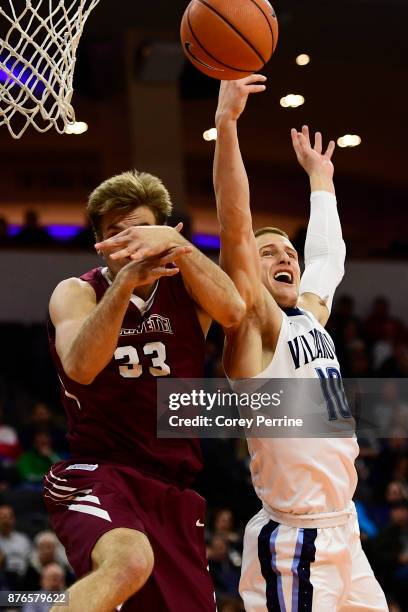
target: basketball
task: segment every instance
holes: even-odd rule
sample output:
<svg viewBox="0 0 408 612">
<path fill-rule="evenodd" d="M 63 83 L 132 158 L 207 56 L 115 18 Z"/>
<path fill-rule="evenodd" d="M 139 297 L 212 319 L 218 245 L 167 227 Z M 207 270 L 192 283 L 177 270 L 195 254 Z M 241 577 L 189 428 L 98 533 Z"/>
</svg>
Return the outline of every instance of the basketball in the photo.
<svg viewBox="0 0 408 612">
<path fill-rule="evenodd" d="M 232 80 L 242 78 L 260 70 L 268 62 L 276 48 L 278 37 L 278 23 L 274 9 L 268 0 L 192 0 L 184 13 L 181 25 L 181 39 L 184 52 L 195 67 L 210 77 L 222 80 Z"/>
</svg>

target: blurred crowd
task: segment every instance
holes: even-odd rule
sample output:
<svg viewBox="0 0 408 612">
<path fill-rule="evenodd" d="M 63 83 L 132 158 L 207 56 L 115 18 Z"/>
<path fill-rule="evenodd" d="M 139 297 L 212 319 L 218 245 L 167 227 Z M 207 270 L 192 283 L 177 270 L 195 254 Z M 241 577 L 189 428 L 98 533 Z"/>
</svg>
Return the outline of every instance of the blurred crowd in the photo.
<svg viewBox="0 0 408 612">
<path fill-rule="evenodd" d="M 59 400 L 59 384 L 49 357 L 45 327 L 41 325 L 1 324 L 0 329 L 3 346 L 0 355 L 0 590 L 62 590 L 75 579 L 62 547 L 50 529 L 41 496 L 42 477 L 56 460 L 69 456 L 65 439 L 65 420 Z M 335 340 L 344 377 L 363 378 L 386 378 L 373 408 L 389 436 L 382 438 L 370 436 L 359 439 L 361 452 L 357 462 L 359 484 L 355 497 L 364 549 L 388 597 L 391 612 L 408 611 L 408 399 L 393 379 L 404 379 L 408 373 L 408 330 L 404 322 L 394 317 L 390 305 L 383 296 L 376 299 L 365 319 L 356 316 L 352 297 L 342 296 L 337 300 L 328 328 Z M 245 439 L 202 440 L 205 468 L 197 483 L 197 490 L 207 498 L 209 509 L 206 535 L 209 565 L 215 586 L 220 612 L 238 612 L 243 610 L 238 591 L 244 527 L 247 521 L 261 506 L 251 487 L 248 456 Z M 207 342 L 206 377 L 223 378 L 222 359 L 223 331 L 217 326 L 212 326 Z M 36 607 L 27 604 L 24 612 L 46 612 L 49 606 L 42 604 Z"/>
<path fill-rule="evenodd" d="M 45 226 L 42 222 L 38 212 L 34 209 L 25 210 L 21 226 L 11 225 L 5 216 L 0 216 L 0 248 L 39 248 L 93 250 L 95 240 L 92 228 L 87 217 L 82 226 L 69 227 L 65 233 L 63 228 Z M 385 239 L 384 245 L 380 248 L 360 240 L 359 236 L 346 234 L 348 229 L 344 229 L 348 256 L 392 260 L 404 260 L 408 258 L 408 243 L 403 232 L 397 237 Z M 174 218 L 170 222 L 175 225 L 182 220 L 184 225 L 183 235 L 191 241 L 191 219 L 189 215 L 180 211 L 174 211 Z M 307 227 L 300 226 L 292 238 L 292 242 L 298 252 L 303 254 Z"/>
</svg>

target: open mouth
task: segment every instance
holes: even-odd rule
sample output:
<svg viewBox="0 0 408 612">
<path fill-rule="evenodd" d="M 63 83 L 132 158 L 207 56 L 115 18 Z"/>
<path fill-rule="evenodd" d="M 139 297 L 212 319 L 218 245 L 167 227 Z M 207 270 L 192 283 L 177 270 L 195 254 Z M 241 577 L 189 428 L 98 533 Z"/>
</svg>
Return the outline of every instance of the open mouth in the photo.
<svg viewBox="0 0 408 612">
<path fill-rule="evenodd" d="M 282 272 L 277 272 L 274 277 L 274 281 L 275 280 L 279 282 L 291 285 L 293 284 L 293 277 L 291 273 L 289 272 L 284 272 L 280 271 Z"/>
</svg>

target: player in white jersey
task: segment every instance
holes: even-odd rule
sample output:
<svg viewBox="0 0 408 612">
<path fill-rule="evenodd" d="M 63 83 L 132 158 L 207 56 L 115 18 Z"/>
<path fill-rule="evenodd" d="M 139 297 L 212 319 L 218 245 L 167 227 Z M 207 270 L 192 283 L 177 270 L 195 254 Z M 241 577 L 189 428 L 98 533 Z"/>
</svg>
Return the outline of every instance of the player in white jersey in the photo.
<svg viewBox="0 0 408 612">
<path fill-rule="evenodd" d="M 329 316 L 334 293 L 344 274 L 345 247 L 338 215 L 333 179 L 334 168 L 331 159 L 335 146 L 333 141 L 323 154 L 321 133 L 316 134 L 314 148 L 310 143 L 308 127 L 304 126 L 301 133 L 292 129 L 292 141 L 299 162 L 309 176 L 311 187 L 311 211 L 305 249 L 305 271 L 302 277 L 296 251 L 285 233 L 274 228 L 265 228 L 253 234 L 248 181 L 239 148 L 237 122 L 245 107 L 249 94 L 265 90 L 265 77 L 254 75 L 242 80 L 222 83 L 216 117 L 218 135 L 214 165 L 214 181 L 221 234 L 221 264 L 234 281 L 246 303 L 248 313 L 239 327 L 226 332 L 224 364 L 229 379 L 268 378 L 340 378 L 340 368 L 332 341 L 324 328 Z M 361 547 L 357 518 L 352 500 L 357 480 L 354 462 L 359 451 L 355 436 L 341 437 L 280 439 L 252 438 L 248 440 L 253 484 L 264 508 L 251 519 L 246 529 L 240 589 L 247 612 L 327 612 L 384 611 L 388 609 L 385 598 Z M 339 417 L 350 418 L 346 405 L 333 405 L 327 404 L 327 422 Z"/>
</svg>

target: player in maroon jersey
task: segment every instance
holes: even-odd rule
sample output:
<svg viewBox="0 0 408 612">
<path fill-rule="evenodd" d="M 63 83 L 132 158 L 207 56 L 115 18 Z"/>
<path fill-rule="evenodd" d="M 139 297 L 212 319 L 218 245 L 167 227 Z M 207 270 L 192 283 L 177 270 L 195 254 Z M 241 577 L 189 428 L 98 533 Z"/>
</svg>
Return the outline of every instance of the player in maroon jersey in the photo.
<svg viewBox="0 0 408 612">
<path fill-rule="evenodd" d="M 45 498 L 52 522 L 79 580 L 70 590 L 69 610 L 75 612 L 110 612 L 125 601 L 121 611 L 182 612 L 213 612 L 215 608 L 212 584 L 207 570 L 203 532 L 204 500 L 189 487 L 201 465 L 199 441 L 189 439 L 156 439 L 156 382 L 158 377 L 200 378 L 203 374 L 205 336 L 213 318 L 226 327 L 236 326 L 244 314 L 244 306 L 233 284 L 221 269 L 186 241 L 176 229 L 163 225 L 172 210 L 169 194 L 160 181 L 150 175 L 131 172 L 114 177 L 97 188 L 90 197 L 88 209 L 99 242 L 96 246 L 105 258 L 107 266 L 61 282 L 54 291 L 50 303 L 49 337 L 52 354 L 61 381 L 63 402 L 68 418 L 68 436 L 72 459 L 55 464 L 44 480 Z"/>
</svg>

